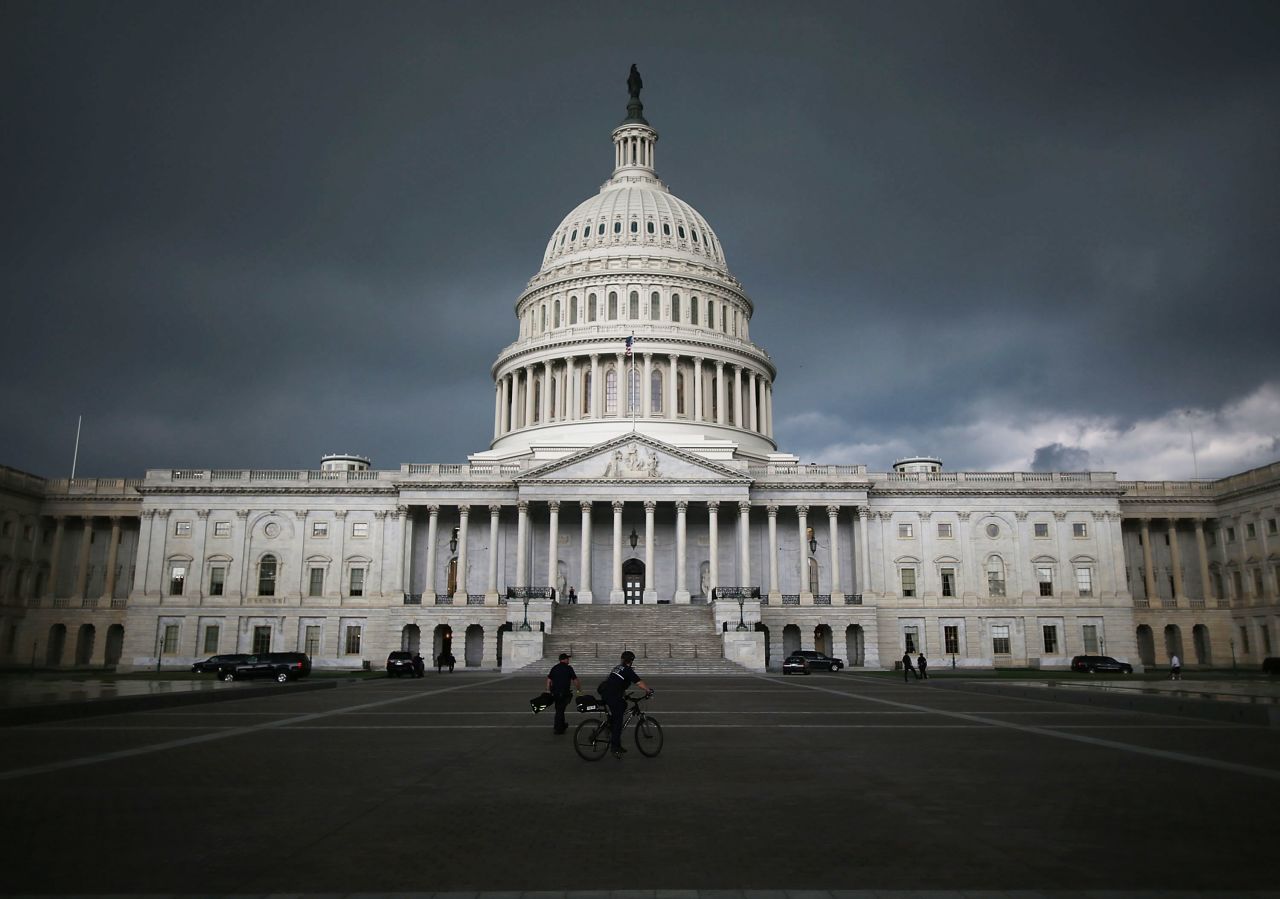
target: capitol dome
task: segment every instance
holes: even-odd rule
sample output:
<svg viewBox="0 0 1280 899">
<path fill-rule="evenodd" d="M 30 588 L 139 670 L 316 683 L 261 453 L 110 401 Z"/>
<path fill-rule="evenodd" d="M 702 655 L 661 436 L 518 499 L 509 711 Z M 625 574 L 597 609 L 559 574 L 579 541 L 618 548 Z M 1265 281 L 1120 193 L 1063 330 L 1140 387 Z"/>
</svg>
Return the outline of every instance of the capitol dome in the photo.
<svg viewBox="0 0 1280 899">
<path fill-rule="evenodd" d="M 749 340 L 753 304 L 727 266 L 722 245 L 707 220 L 689 204 L 672 194 L 653 167 L 658 134 L 643 117 L 638 87 L 632 86 L 627 118 L 612 131 L 614 170 L 598 192 L 573 208 L 552 232 L 540 267 L 515 303 L 520 337 L 501 352 L 493 366 L 495 386 L 494 440 L 486 457 L 552 455 L 595 444 L 632 429 L 689 449 L 712 448 L 718 456 L 730 451 L 761 458 L 777 450 L 772 437 L 772 382 L 776 371 L 766 351 Z"/>
</svg>

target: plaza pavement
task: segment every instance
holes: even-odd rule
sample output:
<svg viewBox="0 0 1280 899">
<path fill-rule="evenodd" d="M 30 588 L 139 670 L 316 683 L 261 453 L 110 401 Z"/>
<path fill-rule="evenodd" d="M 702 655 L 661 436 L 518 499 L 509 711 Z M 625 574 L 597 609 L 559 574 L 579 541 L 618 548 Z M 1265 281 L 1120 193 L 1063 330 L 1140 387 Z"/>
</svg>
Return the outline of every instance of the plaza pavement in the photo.
<svg viewBox="0 0 1280 899">
<path fill-rule="evenodd" d="M 889 675 L 845 673 L 797 678 L 766 675 L 660 681 L 650 711 L 662 721 L 667 743 L 660 757 L 582 762 L 565 737 L 552 736 L 550 714 L 531 715 L 526 701 L 543 686 L 537 676 L 468 673 L 415 680 L 369 679 L 320 690 L 274 685 L 235 702 L 167 707 L 0 729 L 0 820 L 4 895 L 417 895 L 456 899 L 501 897 L 656 899 L 853 899 L 860 896 L 1057 895 L 1276 895 L 1280 870 L 1269 851 L 1280 817 L 1280 730 L 1181 713 L 1067 703 L 958 679 L 905 683 Z"/>
</svg>

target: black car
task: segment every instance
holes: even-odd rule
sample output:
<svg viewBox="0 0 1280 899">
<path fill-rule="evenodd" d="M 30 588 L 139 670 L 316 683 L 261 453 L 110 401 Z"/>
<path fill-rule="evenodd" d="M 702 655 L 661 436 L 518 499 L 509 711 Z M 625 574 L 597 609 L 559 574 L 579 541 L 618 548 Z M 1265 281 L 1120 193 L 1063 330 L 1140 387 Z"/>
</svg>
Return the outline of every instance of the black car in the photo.
<svg viewBox="0 0 1280 899">
<path fill-rule="evenodd" d="M 244 656 L 242 660 L 217 668 L 217 674 L 220 680 L 227 681 L 265 677 L 270 677 L 281 683 L 306 676 L 311 672 L 311 660 L 306 654 L 297 652 L 278 652 Z"/>
<path fill-rule="evenodd" d="M 1280 674 L 1280 657 L 1266 657 L 1262 664 L 1262 672 L 1273 675 Z"/>
<path fill-rule="evenodd" d="M 811 674 L 808 661 L 804 656 L 794 653 L 785 657 L 782 667 L 782 671 L 784 675 L 795 673 L 806 674 Z"/>
<path fill-rule="evenodd" d="M 244 660 L 249 657 L 244 654 L 224 654 L 212 656 L 208 659 L 194 663 L 191 670 L 195 673 L 205 673 L 216 672 L 221 668 L 231 666 Z"/>
<path fill-rule="evenodd" d="M 803 657 L 807 662 L 810 668 L 814 670 L 828 670 L 832 672 L 838 672 L 845 666 L 841 659 L 828 656 L 818 651 L 806 650 L 798 650 L 791 653 L 790 657 Z"/>
<path fill-rule="evenodd" d="M 406 675 L 413 676 L 417 674 L 413 658 L 413 653 L 406 651 L 392 651 L 387 658 L 386 667 L 388 676 L 397 676 Z"/>
<path fill-rule="evenodd" d="M 1091 673 L 1100 672 L 1115 672 L 1127 674 L 1133 674 L 1133 669 L 1131 665 L 1117 660 L 1111 657 L 1098 655 L 1081 655 L 1073 658 L 1071 664 L 1071 670 Z"/>
</svg>

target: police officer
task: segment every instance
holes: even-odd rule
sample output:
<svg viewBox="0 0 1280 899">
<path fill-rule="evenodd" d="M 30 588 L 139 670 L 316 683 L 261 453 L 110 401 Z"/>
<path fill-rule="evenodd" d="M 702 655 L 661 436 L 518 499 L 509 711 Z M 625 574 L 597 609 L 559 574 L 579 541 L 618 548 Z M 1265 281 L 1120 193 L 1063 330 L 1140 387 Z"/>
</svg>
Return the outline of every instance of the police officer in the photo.
<svg viewBox="0 0 1280 899">
<path fill-rule="evenodd" d="M 565 709 L 571 699 L 574 692 L 580 691 L 580 681 L 569 661 L 572 653 L 562 652 L 558 658 L 558 663 L 550 669 L 546 679 L 546 691 L 554 697 L 555 713 L 553 725 L 553 734 L 564 734 L 567 730 L 567 723 L 565 717 Z"/>
<path fill-rule="evenodd" d="M 650 694 L 653 692 L 632 668 L 635 656 L 629 649 L 621 654 L 619 665 L 615 666 L 600 687 L 601 697 L 608 707 L 611 719 L 611 748 L 615 757 L 620 759 L 626 750 L 621 746 L 621 736 L 627 708 L 625 695 L 628 687 L 633 684 Z"/>
</svg>

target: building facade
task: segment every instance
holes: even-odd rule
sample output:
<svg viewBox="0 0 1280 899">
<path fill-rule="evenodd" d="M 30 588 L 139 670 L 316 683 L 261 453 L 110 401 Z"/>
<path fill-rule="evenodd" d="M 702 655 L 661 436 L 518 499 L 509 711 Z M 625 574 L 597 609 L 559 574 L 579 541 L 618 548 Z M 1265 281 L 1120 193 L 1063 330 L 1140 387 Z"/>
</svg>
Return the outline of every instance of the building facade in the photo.
<svg viewBox="0 0 1280 899">
<path fill-rule="evenodd" d="M 408 464 L 382 471 L 360 456 L 326 456 L 315 470 L 148 470 L 144 479 L 49 481 L 10 469 L 0 470 L 0 657 L 5 665 L 178 667 L 217 652 L 305 650 L 319 667 L 379 666 L 390 649 L 451 650 L 467 667 L 509 668 L 539 655 L 522 633 L 553 633 L 565 603 L 707 605 L 707 627 L 740 641 L 739 623 L 749 628 L 751 647 L 725 652 L 752 667 L 777 667 L 792 648 L 816 648 L 844 657 L 851 667 L 885 668 L 909 651 L 958 667 L 1065 666 L 1074 654 L 1108 654 L 1150 667 L 1176 653 L 1189 665 L 1255 664 L 1272 651 L 1280 584 L 1280 463 L 1212 482 L 1119 482 L 1112 473 L 951 472 L 936 458 L 907 459 L 880 473 L 859 464 L 803 465 L 774 442 L 774 361 L 751 337 L 752 300 L 729 271 L 719 239 L 704 218 L 657 179 L 657 132 L 645 121 L 637 90 L 613 135 L 614 167 L 609 180 L 554 228 L 539 269 L 515 303 L 518 336 L 493 362 L 493 441 L 464 463 Z"/>
</svg>

